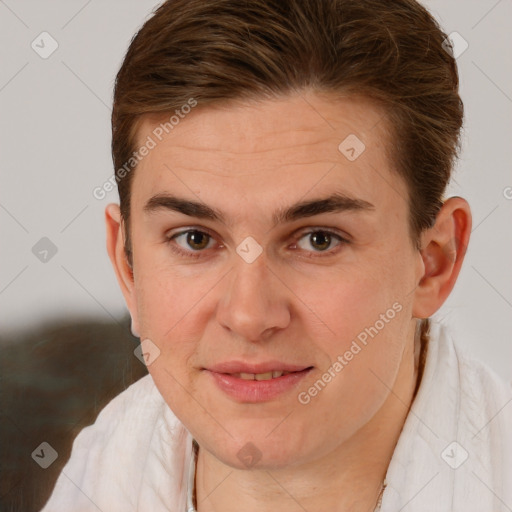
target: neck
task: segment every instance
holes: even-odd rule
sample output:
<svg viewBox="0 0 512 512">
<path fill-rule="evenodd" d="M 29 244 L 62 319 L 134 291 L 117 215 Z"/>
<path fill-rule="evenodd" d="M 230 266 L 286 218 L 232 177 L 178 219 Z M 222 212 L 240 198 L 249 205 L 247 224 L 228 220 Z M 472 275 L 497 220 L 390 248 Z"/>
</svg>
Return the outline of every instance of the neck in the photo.
<svg viewBox="0 0 512 512">
<path fill-rule="evenodd" d="M 366 425 L 345 442 L 326 456 L 303 465 L 276 470 L 238 470 L 224 464 L 201 447 L 198 453 L 196 473 L 197 512 L 233 512 L 241 510 L 248 512 L 297 512 L 306 510 L 310 512 L 351 510 L 359 512 L 373 512 L 376 507 L 387 469 L 414 396 L 418 372 L 419 339 L 410 344 L 404 353 L 402 364 L 391 392 L 381 408 Z"/>
</svg>

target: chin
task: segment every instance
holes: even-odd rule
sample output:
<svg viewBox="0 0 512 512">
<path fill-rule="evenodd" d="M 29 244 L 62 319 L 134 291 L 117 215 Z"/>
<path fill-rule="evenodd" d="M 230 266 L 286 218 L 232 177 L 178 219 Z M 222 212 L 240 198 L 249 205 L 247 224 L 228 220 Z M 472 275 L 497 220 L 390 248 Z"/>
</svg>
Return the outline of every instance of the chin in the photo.
<svg viewBox="0 0 512 512">
<path fill-rule="evenodd" d="M 276 437 L 270 441 L 267 430 L 259 437 L 254 435 L 242 436 L 237 436 L 237 440 L 230 438 L 223 443 L 224 449 L 219 451 L 220 443 L 213 443 L 215 449 L 210 451 L 215 457 L 225 464 L 235 469 L 274 470 L 288 468 L 303 463 L 307 462 L 309 458 L 305 450 L 303 443 L 292 442 L 292 438 L 284 432 L 283 437 Z M 311 446 L 311 452 L 315 453 L 315 448 Z"/>
</svg>

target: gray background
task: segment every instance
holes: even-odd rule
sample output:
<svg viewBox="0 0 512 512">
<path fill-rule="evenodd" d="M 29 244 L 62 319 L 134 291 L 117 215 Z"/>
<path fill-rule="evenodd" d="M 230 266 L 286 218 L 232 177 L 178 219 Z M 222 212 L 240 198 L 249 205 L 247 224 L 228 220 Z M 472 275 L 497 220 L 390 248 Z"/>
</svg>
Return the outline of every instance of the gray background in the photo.
<svg viewBox="0 0 512 512">
<path fill-rule="evenodd" d="M 33 328 L 50 319 L 65 317 L 119 319 L 127 312 L 105 249 L 104 205 L 118 200 L 117 191 L 110 192 L 104 200 L 96 200 L 91 192 L 113 174 L 110 152 L 110 111 L 113 81 L 132 36 L 159 2 L 144 0 L 82 0 L 76 1 L 0 0 L 0 162 L 1 176 L 0 199 L 0 293 L 1 333 L 8 334 L 18 329 Z M 511 0 L 430 0 L 424 2 L 447 33 L 458 32 L 470 46 L 458 58 L 462 96 L 466 111 L 463 152 L 448 194 L 464 196 L 470 203 L 474 218 L 472 238 L 461 275 L 452 294 L 436 316 L 450 325 L 455 336 L 467 343 L 473 353 L 507 379 L 512 379 L 512 273 L 510 265 L 512 250 L 512 176 L 510 172 L 512 120 L 512 59 Z M 59 43 L 56 51 L 46 59 L 41 58 L 30 45 L 45 30 Z M 58 248 L 55 255 L 49 252 L 44 263 L 31 250 L 45 236 Z"/>
</svg>

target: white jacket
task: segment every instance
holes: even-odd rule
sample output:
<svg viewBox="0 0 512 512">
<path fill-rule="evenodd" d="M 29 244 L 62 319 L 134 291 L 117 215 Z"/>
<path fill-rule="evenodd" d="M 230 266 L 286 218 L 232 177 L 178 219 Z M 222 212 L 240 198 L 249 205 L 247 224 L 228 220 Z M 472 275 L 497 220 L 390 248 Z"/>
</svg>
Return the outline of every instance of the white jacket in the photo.
<svg viewBox="0 0 512 512">
<path fill-rule="evenodd" d="M 485 364 L 472 358 L 460 344 L 454 342 L 444 326 L 433 322 L 429 348 L 423 379 L 400 436 L 386 475 L 386 485 L 380 512 L 512 512 L 512 387 L 501 379 Z M 70 459 L 61 472 L 52 495 L 42 512 L 185 512 L 192 457 L 192 436 L 171 411 L 148 375 L 129 387 L 102 410 L 94 425 L 84 428 L 74 442 Z"/>
</svg>

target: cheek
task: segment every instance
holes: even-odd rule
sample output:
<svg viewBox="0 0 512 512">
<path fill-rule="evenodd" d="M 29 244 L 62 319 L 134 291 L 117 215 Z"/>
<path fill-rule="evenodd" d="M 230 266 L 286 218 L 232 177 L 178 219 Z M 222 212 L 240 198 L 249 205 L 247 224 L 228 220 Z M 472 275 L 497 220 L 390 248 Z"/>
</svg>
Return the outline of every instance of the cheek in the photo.
<svg viewBox="0 0 512 512">
<path fill-rule="evenodd" d="M 372 282 L 361 281 L 359 286 L 349 286 L 316 304 L 318 310 L 322 309 L 324 317 L 335 334 L 315 338 L 318 350 L 327 354 L 327 360 L 310 382 L 298 391 L 302 393 L 300 399 L 305 408 L 304 421 L 313 421 L 316 429 L 323 431 L 325 436 L 337 431 L 344 439 L 349 437 L 373 417 L 388 397 L 398 375 L 406 342 L 409 323 L 407 309 L 400 301 L 392 301 L 388 293 L 382 291 L 383 286 Z"/>
<path fill-rule="evenodd" d="M 359 263 L 336 270 L 329 270 L 323 269 L 298 280 L 294 284 L 294 290 L 303 303 L 307 305 L 314 314 L 311 318 L 315 317 L 326 328 L 326 333 L 335 340 L 349 340 L 355 337 L 366 328 L 378 321 L 381 315 L 392 309 L 388 316 L 395 317 L 393 307 L 394 303 L 398 303 L 403 306 L 406 298 L 404 291 L 407 287 L 401 281 L 403 274 L 396 278 L 400 271 L 398 266 L 385 265 L 380 261 L 372 264 Z"/>
<path fill-rule="evenodd" d="M 356 416 L 363 418 L 375 411 L 388 394 L 388 388 L 392 387 L 400 366 L 410 324 L 412 295 L 402 270 L 404 263 L 390 258 L 387 263 L 382 259 L 364 268 L 362 264 L 330 275 L 328 279 L 309 279 L 299 290 L 301 299 L 308 305 L 321 322 L 322 334 L 313 338 L 319 349 L 327 355 L 325 366 L 319 373 L 326 372 L 325 379 L 330 381 L 315 400 L 320 410 L 328 411 L 329 403 L 339 403 L 344 406 L 337 411 L 348 410 Z M 314 334 L 314 316 L 306 330 Z M 332 411 L 334 417 L 339 413 Z M 320 389 L 322 384 L 315 386 Z"/>
<path fill-rule="evenodd" d="M 203 327 L 196 320 L 203 304 L 206 291 L 212 286 L 206 278 L 198 285 L 175 273 L 170 274 L 169 269 L 149 268 L 140 273 L 137 284 L 137 300 L 141 330 L 141 339 L 150 339 L 158 346 L 159 356 L 148 366 L 148 370 L 164 399 L 179 419 L 186 424 L 190 424 L 194 417 L 202 413 L 201 407 L 196 410 L 190 396 L 197 397 L 199 392 L 195 387 L 197 349 Z"/>
<path fill-rule="evenodd" d="M 146 263 L 141 264 L 136 275 L 135 284 L 138 308 L 141 324 L 141 328 L 147 335 L 151 334 L 159 339 L 164 339 L 172 335 L 174 331 L 179 331 L 183 324 L 187 324 L 187 317 L 198 313 L 201 303 L 218 282 L 220 273 L 215 271 L 192 272 L 185 266 L 174 266 L 167 264 L 158 264 L 150 260 Z"/>
<path fill-rule="evenodd" d="M 204 326 L 199 319 L 205 316 L 204 308 L 207 301 L 208 290 L 212 288 L 217 280 L 204 275 L 200 279 L 192 280 L 171 270 L 148 266 L 139 273 L 136 280 L 137 305 L 142 339 L 148 338 L 157 345 L 160 352 L 158 359 L 148 368 L 154 379 L 165 383 L 163 387 L 175 396 L 181 385 L 188 387 L 192 384 L 191 373 L 194 369 L 198 342 L 202 337 Z"/>
</svg>

